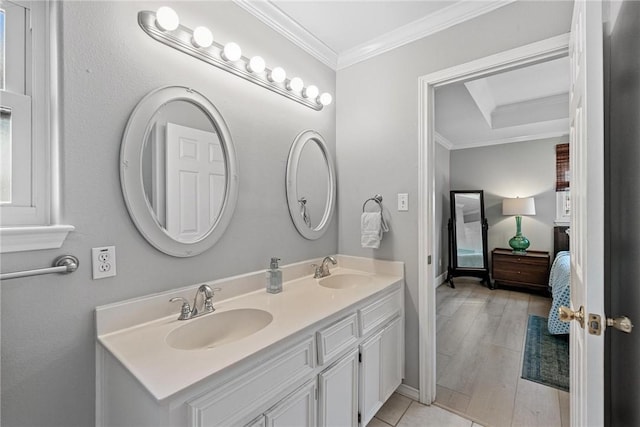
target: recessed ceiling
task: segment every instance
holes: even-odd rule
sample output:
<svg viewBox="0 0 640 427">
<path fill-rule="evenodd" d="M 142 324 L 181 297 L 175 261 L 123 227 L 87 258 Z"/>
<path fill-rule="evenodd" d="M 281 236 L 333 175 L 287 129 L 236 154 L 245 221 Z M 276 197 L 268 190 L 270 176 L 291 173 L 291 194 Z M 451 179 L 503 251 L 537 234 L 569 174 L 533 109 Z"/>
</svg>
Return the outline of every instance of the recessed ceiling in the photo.
<svg viewBox="0 0 640 427">
<path fill-rule="evenodd" d="M 563 136 L 568 134 L 569 126 L 569 61 L 566 57 L 469 81 L 452 84 L 436 88 L 435 103 L 435 128 L 438 142 L 450 149 L 458 149 Z"/>
</svg>

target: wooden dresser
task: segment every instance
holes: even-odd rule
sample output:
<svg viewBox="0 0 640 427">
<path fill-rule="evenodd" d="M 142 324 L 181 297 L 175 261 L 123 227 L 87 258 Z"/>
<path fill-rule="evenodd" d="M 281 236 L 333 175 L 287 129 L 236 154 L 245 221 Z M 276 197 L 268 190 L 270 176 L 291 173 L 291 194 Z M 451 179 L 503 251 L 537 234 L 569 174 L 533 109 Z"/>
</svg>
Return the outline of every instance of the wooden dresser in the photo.
<svg viewBox="0 0 640 427">
<path fill-rule="evenodd" d="M 549 252 L 537 251 L 529 251 L 524 255 L 514 254 L 511 249 L 496 248 L 492 252 L 492 275 L 495 282 L 494 286 L 504 285 L 512 287 L 525 288 L 542 292 L 547 292 L 549 275 L 550 257 Z"/>
</svg>

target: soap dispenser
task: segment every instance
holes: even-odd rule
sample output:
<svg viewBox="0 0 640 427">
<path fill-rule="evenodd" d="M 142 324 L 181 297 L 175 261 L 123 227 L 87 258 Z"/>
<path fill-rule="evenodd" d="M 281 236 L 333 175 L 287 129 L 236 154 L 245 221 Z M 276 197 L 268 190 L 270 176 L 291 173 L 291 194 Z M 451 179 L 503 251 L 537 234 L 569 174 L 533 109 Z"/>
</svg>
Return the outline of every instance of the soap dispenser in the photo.
<svg viewBox="0 0 640 427">
<path fill-rule="evenodd" d="M 282 292 L 282 271 L 279 269 L 278 262 L 281 259 L 273 257 L 270 263 L 270 269 L 266 273 L 266 289 L 268 293 L 276 294 Z"/>
</svg>

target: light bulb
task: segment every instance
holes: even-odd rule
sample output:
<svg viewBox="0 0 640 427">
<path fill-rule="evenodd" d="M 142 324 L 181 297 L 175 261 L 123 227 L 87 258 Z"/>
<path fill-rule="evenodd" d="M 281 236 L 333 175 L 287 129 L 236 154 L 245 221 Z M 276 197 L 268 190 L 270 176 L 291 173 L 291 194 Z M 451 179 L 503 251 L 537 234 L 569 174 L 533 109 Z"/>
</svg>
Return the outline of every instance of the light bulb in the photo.
<svg viewBox="0 0 640 427">
<path fill-rule="evenodd" d="M 279 67 L 275 67 L 269 74 L 269 78 L 272 82 L 281 83 L 286 79 L 286 72 L 283 68 Z"/>
<path fill-rule="evenodd" d="M 227 61 L 236 61 L 241 58 L 242 55 L 240 46 L 233 42 L 228 42 L 224 47 L 221 57 Z"/>
<path fill-rule="evenodd" d="M 315 99 L 318 95 L 319 93 L 319 89 L 314 85 L 309 85 L 303 92 L 303 96 L 307 98 Z"/>
<path fill-rule="evenodd" d="M 206 48 L 210 46 L 213 42 L 213 36 L 210 30 L 203 26 L 198 26 L 193 31 L 192 42 L 195 47 L 202 48 Z"/>
<path fill-rule="evenodd" d="M 172 8 L 165 6 L 158 8 L 156 15 L 156 24 L 158 28 L 164 31 L 172 31 L 176 29 L 179 25 L 179 18 L 176 12 Z"/>
<path fill-rule="evenodd" d="M 328 93 L 325 92 L 320 95 L 318 99 L 321 105 L 326 106 L 332 103 L 332 95 Z"/>
<path fill-rule="evenodd" d="M 262 57 L 258 56 L 253 56 L 255 57 L 252 57 L 247 65 L 247 69 L 249 72 L 256 73 L 262 73 L 265 69 L 266 65 L 264 60 Z"/>
<path fill-rule="evenodd" d="M 302 79 L 298 77 L 293 77 L 287 84 L 287 89 L 294 91 L 299 92 L 303 89 L 304 85 L 303 81 Z"/>
</svg>

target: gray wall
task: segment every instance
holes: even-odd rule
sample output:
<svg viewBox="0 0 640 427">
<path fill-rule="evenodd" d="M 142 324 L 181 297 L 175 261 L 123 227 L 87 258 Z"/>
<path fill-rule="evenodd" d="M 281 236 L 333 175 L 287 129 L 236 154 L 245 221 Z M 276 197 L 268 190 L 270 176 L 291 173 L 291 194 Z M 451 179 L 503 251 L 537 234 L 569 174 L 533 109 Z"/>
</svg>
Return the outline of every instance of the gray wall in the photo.
<svg viewBox="0 0 640 427">
<path fill-rule="evenodd" d="M 522 232 L 531 242 L 530 250 L 539 250 L 553 253 L 553 229 L 555 217 L 555 184 L 556 180 L 555 153 L 556 144 L 568 142 L 566 138 L 551 139 L 497 145 L 451 151 L 451 190 L 484 190 L 485 212 L 489 226 L 488 235 L 488 246 L 489 254 L 495 247 L 508 248 L 508 240 L 515 235 L 516 229 L 514 216 L 502 216 L 502 199 L 514 197 L 535 197 L 536 216 L 524 216 L 522 220 Z"/>
<path fill-rule="evenodd" d="M 2 282 L 2 426 L 89 426 L 94 424 L 95 354 L 94 308 L 99 305 L 268 267 L 270 256 L 279 256 L 286 264 L 337 252 L 337 218 L 323 238 L 312 242 L 301 238 L 293 227 L 285 201 L 285 168 L 289 147 L 300 130 L 315 129 L 324 136 L 331 152 L 335 154 L 335 110 L 333 104 L 320 113 L 150 39 L 138 26 L 137 13 L 141 10 L 154 10 L 166 4 L 176 9 L 183 23 L 191 27 L 202 24 L 210 26 L 218 41 L 236 40 L 247 54 L 261 54 L 269 64 L 282 64 L 287 71 L 335 95 L 335 73 L 230 2 L 182 2 L 143 3 L 129 2 L 66 2 L 63 6 L 63 72 L 62 177 L 64 222 L 76 226 L 61 249 L 2 255 L 3 272 L 47 266 L 59 254 L 70 253 L 80 257 L 80 270 L 68 276 L 49 275 Z M 133 108 L 146 93 L 165 84 L 192 86 L 210 99 L 222 113 L 233 137 L 238 157 L 240 190 L 237 208 L 230 226 L 215 247 L 201 255 L 187 259 L 172 258 L 157 251 L 142 238 L 129 217 L 121 194 L 119 176 L 119 150 L 124 127 Z M 108 244 L 117 246 L 117 277 L 93 281 L 91 275 L 90 249 Z"/>
<path fill-rule="evenodd" d="M 637 283 L 640 272 L 640 224 L 637 213 L 640 208 L 640 170 L 637 165 L 640 160 L 640 125 L 638 118 L 640 111 L 640 10 L 640 3 L 635 1 L 611 2 L 617 18 L 610 34 L 605 39 L 605 71 L 609 78 L 604 90 L 608 97 L 609 103 L 605 110 L 605 141 L 607 177 L 605 181 L 609 199 L 606 205 L 605 236 L 609 235 L 605 265 L 606 275 L 606 315 L 611 316 L 627 315 L 637 327 L 631 335 L 614 330 L 607 330 L 606 336 L 605 405 L 605 426 L 640 426 L 640 407 L 637 403 L 640 392 L 640 340 L 637 326 L 640 320 L 640 288 Z"/>
<path fill-rule="evenodd" d="M 448 252 L 449 248 L 448 237 L 448 223 L 450 207 L 450 151 L 439 144 L 435 144 L 435 227 L 439 232 L 439 237 L 436 246 L 436 252 L 433 257 L 436 268 L 436 277 L 446 273 L 448 265 Z M 441 283 L 434 283 L 435 287 Z"/>
<path fill-rule="evenodd" d="M 569 32 L 573 2 L 536 2 L 518 1 L 485 15 L 339 71 L 337 75 L 337 155 L 339 175 L 339 249 L 341 253 L 402 261 L 406 262 L 406 384 L 418 388 L 418 168 L 418 78 L 429 73 L 530 43 Z M 382 193 L 389 209 L 391 231 L 386 234 L 379 250 L 360 248 L 359 224 L 362 202 L 375 193 Z M 395 210 L 396 193 L 409 192 L 409 212 L 399 212 Z"/>
</svg>

